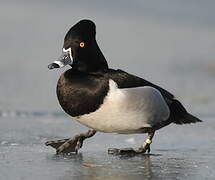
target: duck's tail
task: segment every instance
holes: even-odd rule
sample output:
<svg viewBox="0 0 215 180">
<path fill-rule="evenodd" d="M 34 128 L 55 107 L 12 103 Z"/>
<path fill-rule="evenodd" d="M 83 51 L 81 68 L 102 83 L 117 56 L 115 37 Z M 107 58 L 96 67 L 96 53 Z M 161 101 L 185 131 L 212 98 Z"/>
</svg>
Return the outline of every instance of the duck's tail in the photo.
<svg viewBox="0 0 215 180">
<path fill-rule="evenodd" d="M 178 124 L 185 124 L 201 122 L 203 121 L 198 118 L 187 112 L 185 108 L 183 106 L 178 100 L 174 99 L 172 103 L 171 103 L 169 107 L 171 112 L 171 114 L 170 115 L 173 122 L 173 123 Z"/>
</svg>

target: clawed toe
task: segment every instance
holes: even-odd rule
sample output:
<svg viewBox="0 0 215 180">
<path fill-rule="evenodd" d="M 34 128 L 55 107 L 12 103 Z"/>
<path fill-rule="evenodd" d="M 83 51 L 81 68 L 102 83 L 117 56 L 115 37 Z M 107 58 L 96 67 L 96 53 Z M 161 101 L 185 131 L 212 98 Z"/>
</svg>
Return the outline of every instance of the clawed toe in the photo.
<svg viewBox="0 0 215 180">
<path fill-rule="evenodd" d="M 131 153 L 135 153 L 134 149 L 132 148 L 125 148 L 121 149 L 113 148 L 109 148 L 108 150 L 108 154 L 122 154 Z"/>
<path fill-rule="evenodd" d="M 58 148 L 67 141 L 70 139 L 62 139 L 62 140 L 48 141 L 44 144 L 47 146 L 50 146 L 56 149 Z"/>
<path fill-rule="evenodd" d="M 79 137 L 76 136 L 76 137 L 69 139 L 65 139 L 53 141 L 48 141 L 44 144 L 47 146 L 50 146 L 56 149 L 56 153 L 58 154 L 61 153 L 69 153 L 73 152 L 77 153 L 80 148 L 82 147 L 83 143 L 83 138 Z"/>
<path fill-rule="evenodd" d="M 114 148 L 109 148 L 108 150 L 108 154 L 120 155 L 127 154 L 138 154 L 145 153 L 146 151 L 146 149 L 145 149 L 141 147 L 142 148 L 135 148 L 137 149 L 133 148 L 124 148 L 120 149 Z"/>
<path fill-rule="evenodd" d="M 150 153 L 150 144 L 152 143 L 152 139 L 154 135 L 154 132 L 150 133 L 149 134 L 149 135 L 147 139 L 145 141 L 143 145 L 139 148 L 125 148 L 121 149 L 113 148 L 108 149 L 108 154 L 120 155 L 127 154 L 142 154 L 146 152 Z"/>
<path fill-rule="evenodd" d="M 64 143 L 59 147 L 56 149 L 56 153 L 58 154 L 63 153 L 77 153 L 78 151 L 81 147 L 83 143 L 83 141 L 81 141 L 81 138 L 75 138 L 77 137 L 70 139 Z"/>
<path fill-rule="evenodd" d="M 56 149 L 56 154 L 65 153 L 77 153 L 79 149 L 83 146 L 83 141 L 87 138 L 89 138 L 95 135 L 96 131 L 94 130 L 89 130 L 88 132 L 80 134 L 77 135 L 72 138 L 68 139 L 65 139 L 53 141 L 48 141 L 44 144 L 47 146 L 50 146 Z"/>
</svg>

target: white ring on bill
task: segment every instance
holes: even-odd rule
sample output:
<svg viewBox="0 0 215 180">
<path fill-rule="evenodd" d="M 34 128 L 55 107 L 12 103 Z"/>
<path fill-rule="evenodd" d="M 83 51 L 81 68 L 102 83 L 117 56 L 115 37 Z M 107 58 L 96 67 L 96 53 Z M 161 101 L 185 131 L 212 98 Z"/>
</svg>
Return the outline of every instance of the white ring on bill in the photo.
<svg viewBox="0 0 215 180">
<path fill-rule="evenodd" d="M 60 68 L 65 66 L 64 65 L 61 61 L 55 61 L 52 63 L 58 64 Z"/>
</svg>

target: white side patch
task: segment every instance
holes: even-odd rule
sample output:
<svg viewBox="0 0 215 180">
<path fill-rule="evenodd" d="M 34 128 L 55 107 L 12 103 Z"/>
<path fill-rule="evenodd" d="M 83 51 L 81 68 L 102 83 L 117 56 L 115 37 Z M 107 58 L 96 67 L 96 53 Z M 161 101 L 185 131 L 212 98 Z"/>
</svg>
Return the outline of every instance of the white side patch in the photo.
<svg viewBox="0 0 215 180">
<path fill-rule="evenodd" d="M 138 133 L 140 128 L 151 127 L 159 122 L 167 120 L 170 114 L 169 109 L 167 105 L 159 91 L 154 88 L 150 87 L 127 88 L 123 89 L 119 89 L 114 81 L 110 79 L 109 84 L 109 92 L 105 98 L 103 103 L 98 110 L 89 114 L 84 115 L 74 118 L 79 122 L 89 127 L 99 131 L 113 133 Z"/>
</svg>

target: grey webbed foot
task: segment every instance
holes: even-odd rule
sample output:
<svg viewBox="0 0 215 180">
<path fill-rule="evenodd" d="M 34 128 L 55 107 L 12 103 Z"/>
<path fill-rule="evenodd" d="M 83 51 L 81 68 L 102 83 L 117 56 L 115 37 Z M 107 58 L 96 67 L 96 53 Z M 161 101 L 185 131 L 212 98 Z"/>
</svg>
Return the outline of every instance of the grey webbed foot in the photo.
<svg viewBox="0 0 215 180">
<path fill-rule="evenodd" d="M 82 147 L 83 143 L 83 141 L 87 138 L 89 138 L 95 135 L 96 131 L 94 130 L 89 130 L 88 132 L 79 134 L 71 138 L 67 139 L 58 140 L 54 141 L 49 141 L 45 143 L 48 146 L 50 146 L 56 149 L 56 154 L 65 153 L 77 153 L 80 148 Z"/>
<path fill-rule="evenodd" d="M 133 148 L 124 148 L 120 149 L 114 148 L 109 148 L 108 150 L 108 154 L 122 155 L 123 154 L 139 154 L 147 152 L 149 153 L 150 151 L 150 145 L 146 146 L 148 147 Z"/>
<path fill-rule="evenodd" d="M 152 139 L 154 135 L 154 131 L 150 133 L 148 133 L 148 136 L 143 145 L 139 148 L 124 148 L 120 149 L 114 148 L 109 148 L 108 150 L 108 154 L 120 155 L 127 154 L 139 154 L 147 152 L 150 153 L 150 144 L 152 143 Z"/>
<path fill-rule="evenodd" d="M 48 141 L 44 144 L 47 146 L 50 146 L 56 149 L 66 142 L 67 141 L 70 139 L 62 139 L 60 140 Z"/>
</svg>

